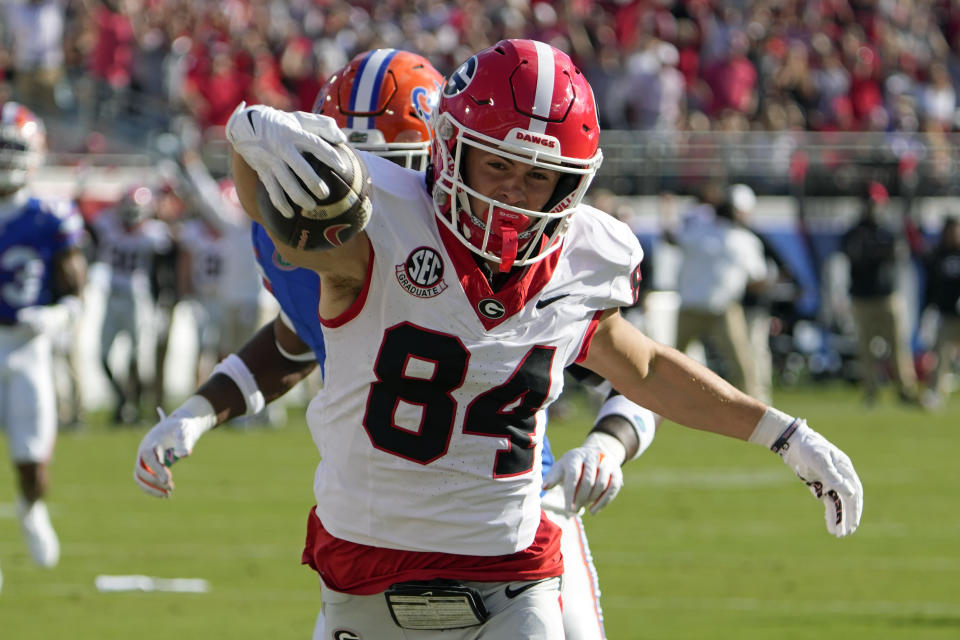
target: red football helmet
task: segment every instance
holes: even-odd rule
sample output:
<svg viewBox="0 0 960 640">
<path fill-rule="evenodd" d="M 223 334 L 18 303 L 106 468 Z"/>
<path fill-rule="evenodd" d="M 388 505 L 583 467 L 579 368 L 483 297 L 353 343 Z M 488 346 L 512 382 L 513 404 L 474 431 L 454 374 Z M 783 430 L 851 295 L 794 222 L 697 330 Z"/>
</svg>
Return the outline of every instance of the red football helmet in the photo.
<svg viewBox="0 0 960 640">
<path fill-rule="evenodd" d="M 449 76 L 443 89 L 437 113 L 433 120 L 433 201 L 438 218 L 469 248 L 486 259 L 499 263 L 501 271 L 537 262 L 559 247 L 572 217 L 602 161 L 595 101 L 590 85 L 568 55 L 545 43 L 529 40 L 505 40 L 472 56 Z M 543 212 L 514 207 L 476 192 L 463 181 L 461 164 L 467 147 L 476 148 L 540 168 L 561 172 L 561 178 Z M 471 210 L 468 195 L 481 200 L 487 208 L 486 216 Z M 528 225 L 517 229 L 517 219 Z"/>
<path fill-rule="evenodd" d="M 29 172 L 41 163 L 46 149 L 46 135 L 43 123 L 33 112 L 16 102 L 9 101 L 0 104 L 0 194 L 7 194 L 17 191 L 26 184 Z"/>
<path fill-rule="evenodd" d="M 347 136 L 349 142 L 354 148 L 371 152 L 410 168 L 421 170 L 426 167 L 430 144 L 427 123 L 436 107 L 444 78 L 424 57 L 409 52 L 393 49 L 377 49 L 356 55 L 348 65 L 332 76 L 318 94 L 313 107 L 313 112 L 333 117 Z"/>
</svg>

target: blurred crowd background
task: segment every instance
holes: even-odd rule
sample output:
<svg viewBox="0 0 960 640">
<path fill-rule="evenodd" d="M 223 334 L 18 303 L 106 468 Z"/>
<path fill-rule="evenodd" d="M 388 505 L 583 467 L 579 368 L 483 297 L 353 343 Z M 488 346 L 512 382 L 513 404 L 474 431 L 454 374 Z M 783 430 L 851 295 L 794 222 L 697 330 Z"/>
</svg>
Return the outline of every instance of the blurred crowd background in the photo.
<svg viewBox="0 0 960 640">
<path fill-rule="evenodd" d="M 49 133 L 47 166 L 38 181 L 49 191 L 76 199 L 90 226 L 137 184 L 151 188 L 159 205 L 147 214 L 169 225 L 174 254 L 198 253 L 195 230 L 183 235 L 184 224 L 193 217 L 209 221 L 197 184 L 196 157 L 214 181 L 226 175 L 224 123 L 239 101 L 310 111 L 319 86 L 356 53 L 375 47 L 394 47 L 422 53 L 445 75 L 474 51 L 511 36 L 543 40 L 571 54 L 595 89 L 605 160 L 592 192 L 593 203 L 630 223 L 646 248 L 645 306 L 632 313 L 656 338 L 675 342 L 678 318 L 684 307 L 678 279 L 690 249 L 683 236 L 728 217 L 716 214 L 741 196 L 736 222 L 765 242 L 764 322 L 759 343 L 767 346 L 772 385 L 840 379 L 865 385 L 865 402 L 876 402 L 876 385 L 897 382 L 901 401 L 920 403 L 921 391 L 945 357 L 936 341 L 950 306 L 931 304 L 940 292 L 930 290 L 931 270 L 945 224 L 960 212 L 958 169 L 960 58 L 960 4 L 947 0 L 694 0 L 441 1 L 233 0 L 2 0 L 0 48 L 0 97 L 21 100 L 44 119 Z M 855 261 L 886 265 L 887 282 L 875 296 L 894 295 L 915 381 L 904 382 L 897 360 L 899 335 L 857 341 Z M 168 319 L 155 323 L 154 340 L 162 343 L 181 302 L 213 299 L 216 285 L 230 292 L 253 285 L 231 281 L 229 271 L 223 285 L 169 284 L 165 293 L 154 273 L 152 294 Z M 883 251 L 855 252 L 844 238 L 868 208 L 888 232 Z M 195 380 L 163 382 L 163 350 L 141 347 L 160 374 L 158 400 L 191 389 Z M 704 337 L 699 355 L 721 371 L 731 371 L 726 350 Z M 94 300 L 109 296 L 109 258 L 90 256 L 105 272 L 91 279 Z M 269 296 L 264 296 L 250 327 L 269 315 Z M 213 239 L 231 235 L 222 221 L 209 225 Z M 238 344 L 219 344 L 210 357 L 233 350 Z M 943 398 L 930 398 L 925 404 L 934 409 Z M 242 240 L 223 252 L 242 251 Z"/>
<path fill-rule="evenodd" d="M 420 52 L 445 75 L 472 52 L 508 37 L 538 38 L 570 53 L 593 83 L 603 129 L 707 131 L 923 132 L 931 137 L 956 130 L 957 35 L 960 30 L 960 6 L 947 0 L 746 0 L 735 2 L 651 0 L 570 0 L 560 3 L 533 0 L 344 2 L 335 0 L 7 0 L 6 38 L 0 52 L 0 77 L 30 96 L 38 109 L 80 115 L 83 133 L 107 129 L 121 118 L 143 119 L 138 124 L 166 128 L 177 115 L 190 114 L 204 131 L 221 126 L 239 100 L 308 111 L 322 81 L 358 52 L 375 47 L 394 47 Z"/>
</svg>

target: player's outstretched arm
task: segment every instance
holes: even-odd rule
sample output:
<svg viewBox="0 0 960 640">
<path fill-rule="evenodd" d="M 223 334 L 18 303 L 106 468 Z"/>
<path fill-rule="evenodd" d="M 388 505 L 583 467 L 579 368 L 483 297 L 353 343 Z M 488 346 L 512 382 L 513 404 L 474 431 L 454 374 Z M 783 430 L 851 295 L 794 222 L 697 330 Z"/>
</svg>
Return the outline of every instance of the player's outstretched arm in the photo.
<svg viewBox="0 0 960 640">
<path fill-rule="evenodd" d="M 863 504 L 862 485 L 848 456 L 799 419 L 780 412 L 743 393 L 705 367 L 676 350 L 651 340 L 614 311 L 608 311 L 600 322 L 583 365 L 608 379 L 613 387 L 634 401 L 681 425 L 730 436 L 760 444 L 779 454 L 825 506 L 828 532 L 840 537 L 853 533 L 859 525 Z"/>
<path fill-rule="evenodd" d="M 361 231 L 338 247 L 327 250 L 320 251 L 297 248 L 290 243 L 289 238 L 279 237 L 273 230 L 275 225 L 268 223 L 258 205 L 257 196 L 258 183 L 264 178 L 248 162 L 244 156 L 235 150 L 232 156 L 232 173 L 239 201 L 247 215 L 254 221 L 264 227 L 274 244 L 285 260 L 296 266 L 309 269 L 318 272 L 321 276 L 332 275 L 336 277 L 336 282 L 364 282 L 369 261 L 369 246 L 366 234 Z M 326 286 L 325 291 L 330 292 L 332 287 Z"/>
<path fill-rule="evenodd" d="M 623 484 L 621 465 L 640 456 L 652 443 L 659 418 L 650 411 L 634 403 L 614 391 L 601 408 L 593 428 L 581 446 L 566 452 L 551 468 L 544 479 L 543 490 L 559 485 L 563 487 L 565 509 L 577 514 L 585 507 L 592 514 L 596 514 L 616 497 Z"/>
<path fill-rule="evenodd" d="M 174 412 L 160 420 L 144 437 L 139 445 L 134 471 L 134 480 L 146 493 L 158 497 L 169 497 L 174 488 L 171 467 L 176 461 L 191 454 L 196 443 L 204 433 L 233 417 L 256 414 L 268 403 L 283 395 L 313 370 L 317 363 L 309 349 L 279 315 L 276 320 L 260 329 L 236 354 L 231 354 L 216 366 L 210 378 Z"/>
</svg>

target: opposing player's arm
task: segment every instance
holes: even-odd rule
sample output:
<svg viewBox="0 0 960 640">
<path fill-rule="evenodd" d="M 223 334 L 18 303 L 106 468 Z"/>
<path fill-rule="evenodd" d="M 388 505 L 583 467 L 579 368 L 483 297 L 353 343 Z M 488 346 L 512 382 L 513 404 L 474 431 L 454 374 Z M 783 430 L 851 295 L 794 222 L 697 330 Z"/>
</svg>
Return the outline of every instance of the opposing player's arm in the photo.
<svg viewBox="0 0 960 640">
<path fill-rule="evenodd" d="M 658 426 L 662 418 L 648 409 L 631 401 L 614 389 L 601 408 L 589 436 L 600 434 L 613 438 L 623 449 L 621 464 L 640 457 L 652 443 Z"/>
<path fill-rule="evenodd" d="M 145 435 L 138 449 L 133 478 L 146 493 L 159 497 L 168 497 L 174 488 L 170 467 L 178 460 L 191 454 L 195 444 L 205 432 L 234 417 L 257 413 L 268 403 L 283 395 L 316 368 L 317 362 L 309 348 L 279 315 L 275 321 L 261 328 L 236 354 L 232 354 L 218 364 L 210 378 L 180 407 L 168 416 L 164 417 Z"/>
<path fill-rule="evenodd" d="M 224 359 L 214 370 L 210 378 L 197 389 L 196 394 L 206 399 L 213 409 L 219 424 L 240 416 L 257 413 L 266 405 L 285 394 L 316 368 L 317 360 L 309 348 L 279 315 L 274 321 L 265 325 L 234 354 Z"/>
<path fill-rule="evenodd" d="M 189 297 L 194 293 L 193 289 L 191 273 L 193 268 L 193 256 L 192 251 L 181 248 L 178 252 L 178 258 L 175 265 L 176 279 L 176 286 L 177 296 L 181 298 Z"/>
<path fill-rule="evenodd" d="M 614 499 L 623 486 L 623 477 L 620 467 L 627 461 L 639 457 L 652 443 L 660 418 L 647 409 L 638 405 L 613 390 L 599 412 L 593 427 L 582 445 L 565 453 L 551 468 L 544 479 L 543 488 L 546 490 L 558 485 L 563 486 L 564 508 L 575 514 L 585 507 L 594 515 Z"/>
<path fill-rule="evenodd" d="M 823 503 L 828 531 L 840 537 L 853 533 L 859 524 L 863 506 L 862 486 L 849 457 L 800 419 L 785 414 L 743 393 L 703 366 L 676 350 L 653 341 L 622 318 L 616 310 L 610 310 L 602 317 L 583 364 L 609 380 L 614 387 L 632 400 L 681 425 L 755 442 L 777 453 Z"/>
<path fill-rule="evenodd" d="M 87 273 L 87 264 L 82 250 L 78 247 L 71 247 L 58 253 L 55 260 L 55 292 L 57 297 L 68 296 L 80 297 L 85 286 Z"/>
<path fill-rule="evenodd" d="M 19 309 L 17 313 L 17 322 L 31 329 L 34 333 L 52 336 L 68 330 L 82 315 L 82 293 L 86 280 L 86 261 L 82 252 L 78 247 L 69 247 L 58 252 L 54 259 L 54 276 L 52 282 L 52 300 L 50 304 L 29 306 Z"/>
</svg>

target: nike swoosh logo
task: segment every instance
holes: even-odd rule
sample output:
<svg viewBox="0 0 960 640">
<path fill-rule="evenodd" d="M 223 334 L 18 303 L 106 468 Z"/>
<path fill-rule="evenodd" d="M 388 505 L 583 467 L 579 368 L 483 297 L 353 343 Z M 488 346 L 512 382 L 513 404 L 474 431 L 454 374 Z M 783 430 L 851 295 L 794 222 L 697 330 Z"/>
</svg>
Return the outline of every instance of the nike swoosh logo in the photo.
<svg viewBox="0 0 960 640">
<path fill-rule="evenodd" d="M 515 589 L 508 585 L 505 589 L 505 595 L 509 598 L 514 598 L 526 591 L 540 584 L 541 584 L 554 578 L 545 578 L 537 581 L 525 583 L 521 586 Z"/>
<path fill-rule="evenodd" d="M 568 296 L 570 294 L 564 294 L 551 298 L 541 299 L 536 302 L 535 306 L 537 309 L 541 309 Z"/>
</svg>

